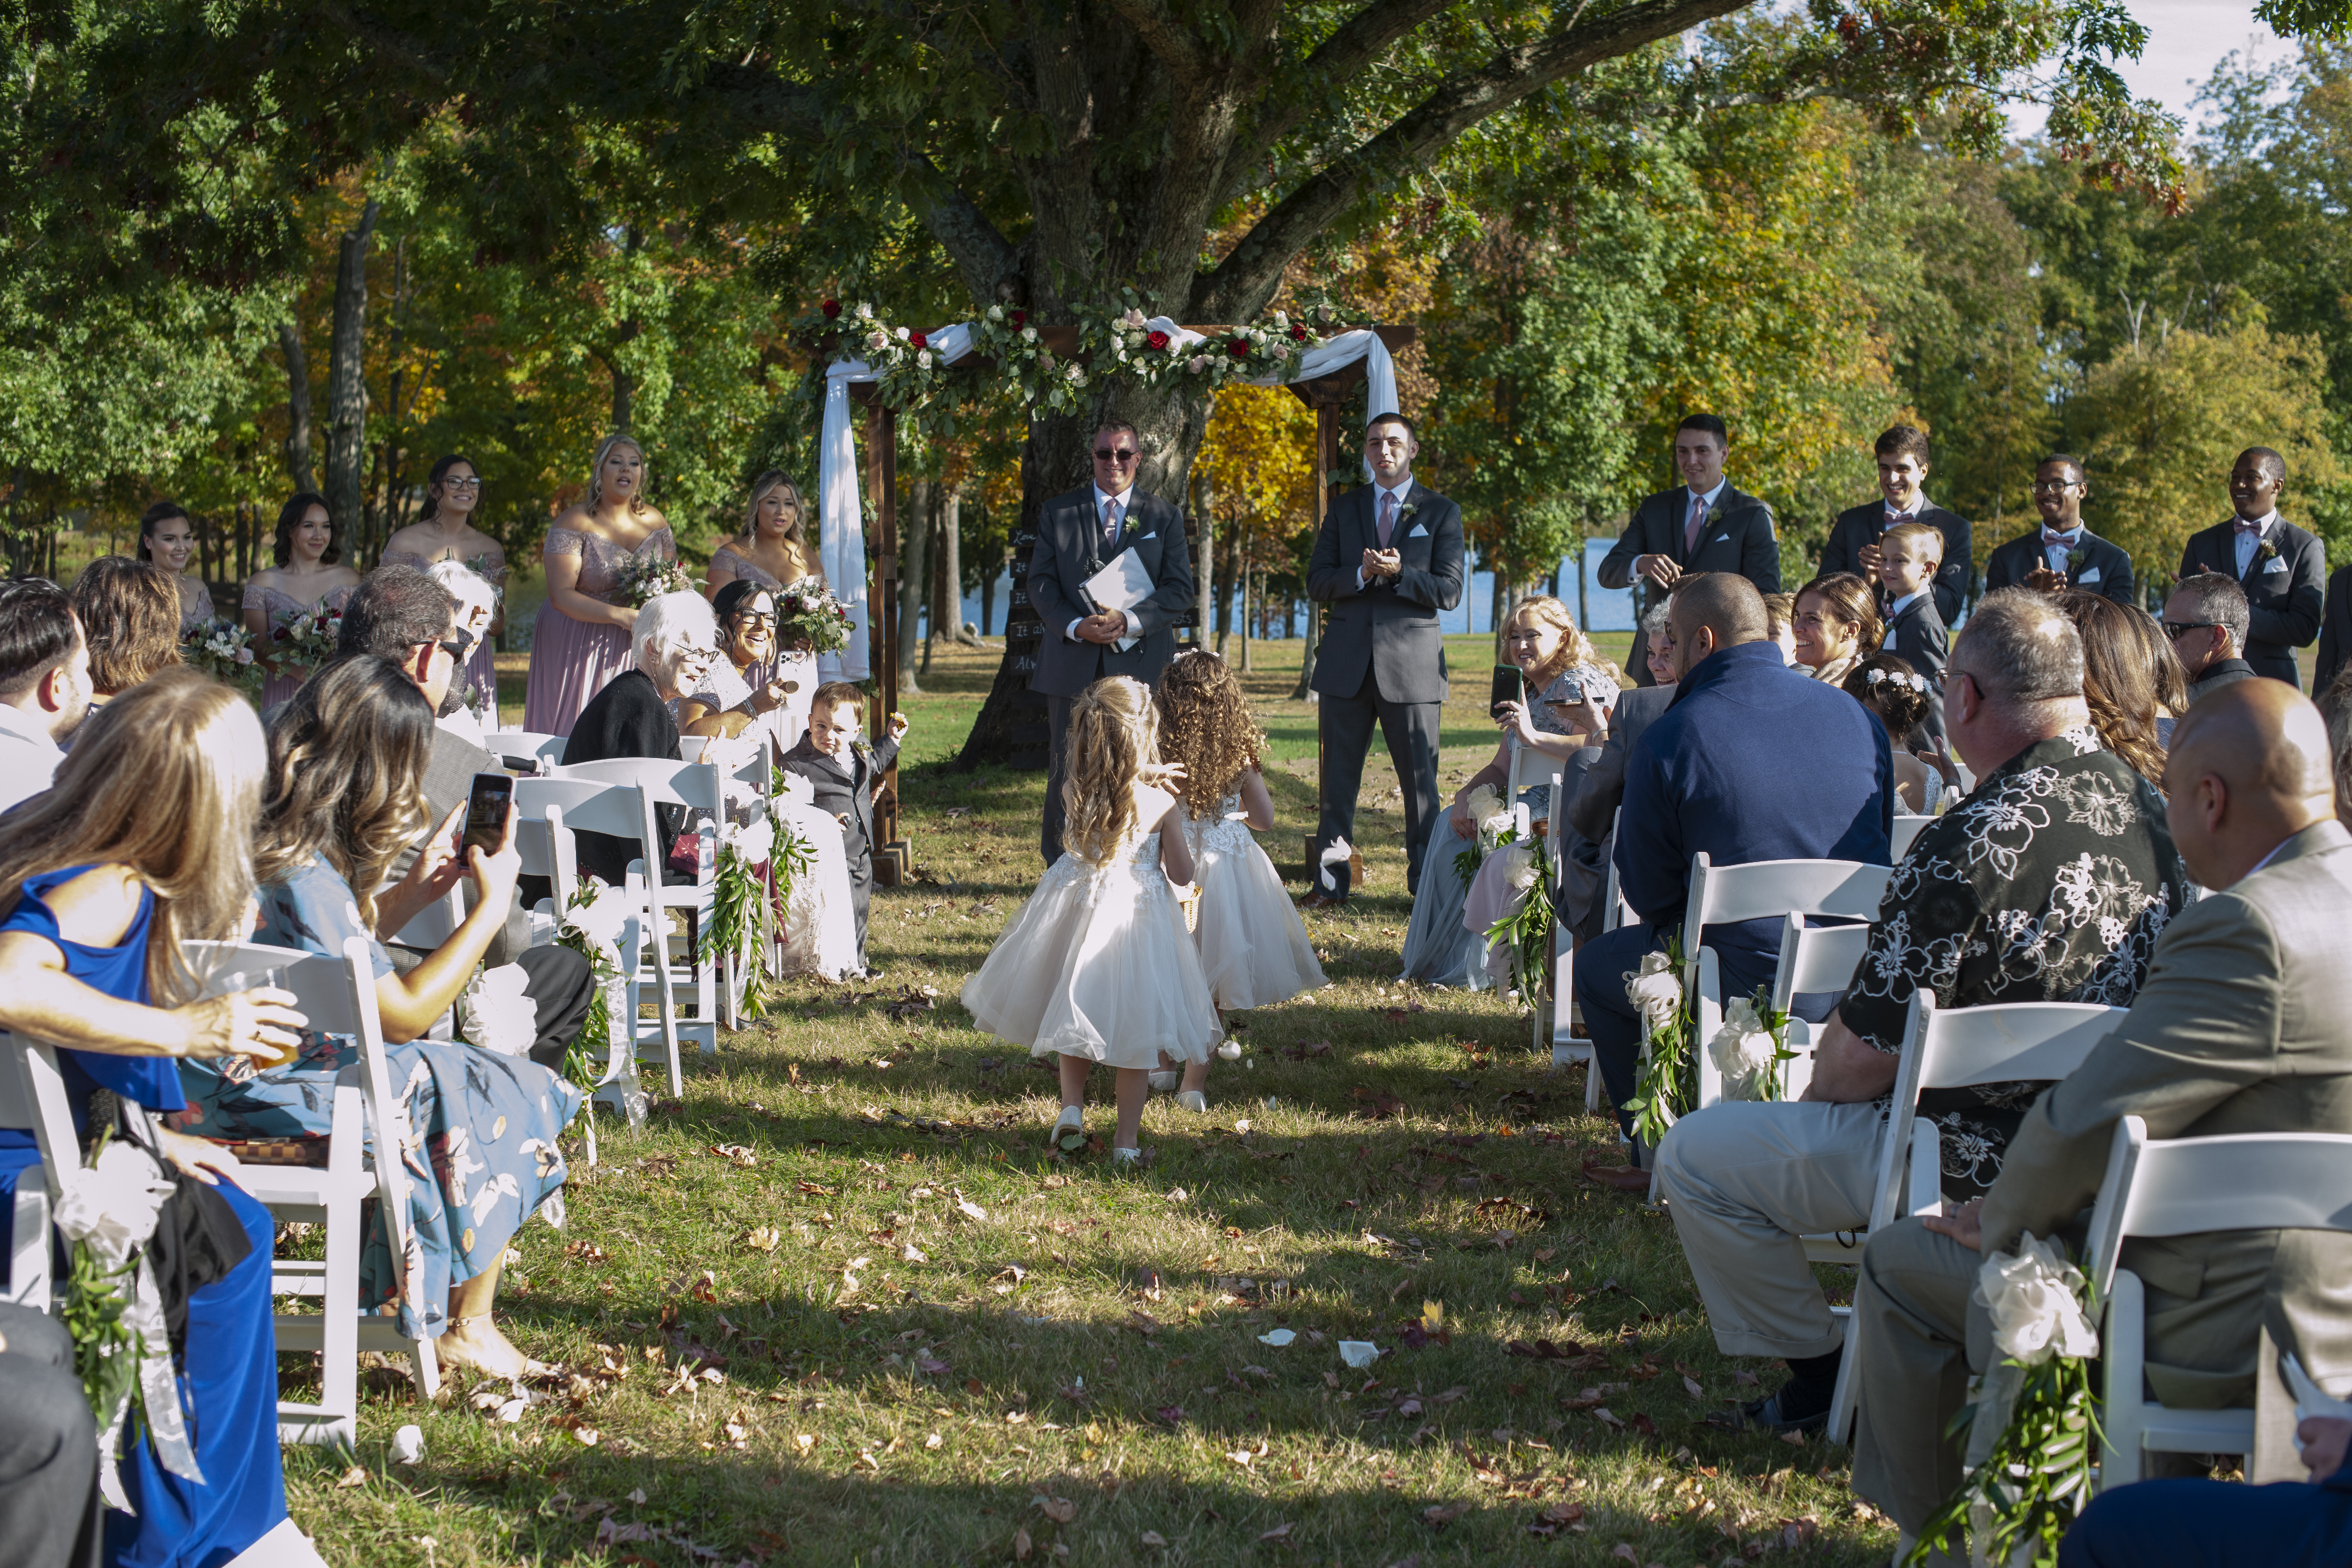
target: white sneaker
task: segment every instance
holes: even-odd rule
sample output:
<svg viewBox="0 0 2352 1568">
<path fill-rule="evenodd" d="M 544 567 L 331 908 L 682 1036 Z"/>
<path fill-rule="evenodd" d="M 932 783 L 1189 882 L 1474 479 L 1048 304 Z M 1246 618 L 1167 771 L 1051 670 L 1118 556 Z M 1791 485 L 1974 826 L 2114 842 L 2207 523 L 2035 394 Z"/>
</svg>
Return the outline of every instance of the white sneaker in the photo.
<svg viewBox="0 0 2352 1568">
<path fill-rule="evenodd" d="M 1204 1090 L 1181 1090 L 1175 1097 L 1177 1105 L 1186 1110 L 1200 1114 L 1206 1114 L 1208 1109 Z"/>
<path fill-rule="evenodd" d="M 1057 1147 L 1062 1137 L 1067 1133 L 1083 1133 L 1083 1107 L 1066 1105 L 1062 1107 L 1060 1112 L 1048 1135 L 1048 1148 Z"/>
</svg>

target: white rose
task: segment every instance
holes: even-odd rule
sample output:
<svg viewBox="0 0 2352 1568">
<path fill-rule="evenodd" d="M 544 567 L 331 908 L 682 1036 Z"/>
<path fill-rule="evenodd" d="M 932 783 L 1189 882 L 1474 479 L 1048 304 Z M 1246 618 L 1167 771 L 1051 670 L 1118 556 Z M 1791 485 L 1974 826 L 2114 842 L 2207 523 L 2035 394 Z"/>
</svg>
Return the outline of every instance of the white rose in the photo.
<svg viewBox="0 0 2352 1568">
<path fill-rule="evenodd" d="M 1665 953 L 1654 952 L 1644 955 L 1637 971 L 1623 973 L 1627 998 L 1638 1009 L 1652 1030 L 1668 1026 L 1681 1010 L 1682 994 L 1679 976 Z"/>
<path fill-rule="evenodd" d="M 799 773 L 786 773 L 780 775 L 781 781 L 778 790 L 778 797 L 788 804 L 812 805 L 814 802 L 814 786 L 811 781 Z"/>
<path fill-rule="evenodd" d="M 1085 382 L 1085 374 L 1082 366 L 1073 363 L 1066 367 L 1066 377 L 1073 385 L 1083 385 Z"/>
<path fill-rule="evenodd" d="M 774 830 L 772 821 L 763 817 L 748 826 L 739 826 L 730 823 L 722 835 L 722 843 L 741 857 L 747 864 L 758 865 L 770 859 L 773 851 Z"/>
<path fill-rule="evenodd" d="M 1035 342 L 1038 338 L 1037 329 L 1033 326 L 1024 326 L 1021 331 L 1021 337 L 1024 342 Z"/>
<path fill-rule="evenodd" d="M 1972 1296 L 1991 1315 L 1993 1342 L 2006 1357 L 2037 1366 L 2057 1354 L 2084 1359 L 2098 1354 L 2098 1335 L 2080 1305 L 2084 1276 L 2050 1243 L 2027 1234 L 2016 1254 L 1989 1255 L 1979 1270 Z"/>
<path fill-rule="evenodd" d="M 1195 355 L 1187 362 L 1187 372 L 1198 375 L 1206 369 L 1208 363 L 1206 356 Z"/>
<path fill-rule="evenodd" d="M 919 351 L 916 357 L 919 367 L 929 370 L 932 362 L 932 353 L 927 349 L 922 351 Z"/>
<path fill-rule="evenodd" d="M 1004 318 L 1002 307 L 998 305 L 991 305 L 986 311 L 986 319 L 992 321 L 1000 321 Z"/>
<path fill-rule="evenodd" d="M 869 334 L 867 341 L 869 347 L 878 350 L 884 348 L 889 341 L 886 333 L 877 330 Z"/>
<path fill-rule="evenodd" d="M 1483 817 L 1479 821 L 1480 832 L 1488 837 L 1498 841 L 1516 832 L 1516 818 L 1510 811 L 1501 809 Z"/>
<path fill-rule="evenodd" d="M 1124 314 L 1121 320 L 1124 325 L 1131 328 L 1141 329 L 1147 324 L 1147 320 L 1139 309 L 1131 306 Z"/>
<path fill-rule="evenodd" d="M 71 1170 L 63 1174 L 64 1196 L 54 1214 L 54 1222 L 69 1239 L 87 1242 L 108 1271 L 119 1268 L 132 1249 L 148 1242 L 154 1233 L 161 1203 L 174 1191 L 174 1183 L 165 1179 L 152 1157 L 134 1143 L 110 1141 L 91 1166 Z"/>
<path fill-rule="evenodd" d="M 528 976 L 519 964 L 508 964 L 487 970 L 474 979 L 463 997 L 463 1037 L 478 1047 L 509 1056 L 526 1056 L 536 1040 L 536 1004 L 524 993 Z"/>
<path fill-rule="evenodd" d="M 870 303 L 861 302 L 856 307 L 856 314 L 857 318 L 864 320 L 872 320 L 874 312 Z"/>
<path fill-rule="evenodd" d="M 1769 1068 L 1778 1052 L 1775 1038 L 1764 1026 L 1751 998 L 1735 997 L 1726 1006 L 1724 1023 L 1707 1047 L 1732 1098 L 1755 1099 L 1760 1075 Z"/>
<path fill-rule="evenodd" d="M 617 943 L 623 929 L 630 915 L 630 907 L 622 891 L 600 886 L 600 890 L 593 902 L 564 910 L 562 925 L 582 933 L 593 946 L 610 950 Z"/>
<path fill-rule="evenodd" d="M 903 325 L 893 330 L 893 334 L 898 341 L 905 342 L 910 337 L 909 330 Z"/>
<path fill-rule="evenodd" d="M 1538 873 L 1534 847 L 1528 843 L 1515 843 L 1507 852 L 1506 875 L 1510 886 L 1516 889 L 1525 890 L 1534 887 Z"/>
<path fill-rule="evenodd" d="M 1492 784 L 1481 784 L 1471 793 L 1465 803 L 1465 808 L 1474 820 L 1483 823 L 1501 809 L 1501 796 Z"/>
</svg>

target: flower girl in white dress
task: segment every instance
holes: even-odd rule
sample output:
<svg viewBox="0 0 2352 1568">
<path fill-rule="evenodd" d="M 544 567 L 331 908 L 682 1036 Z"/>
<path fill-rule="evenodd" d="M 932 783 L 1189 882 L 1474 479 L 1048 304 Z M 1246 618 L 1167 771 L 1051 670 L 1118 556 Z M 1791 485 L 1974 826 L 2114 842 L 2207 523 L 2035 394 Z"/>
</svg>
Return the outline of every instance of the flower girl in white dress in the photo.
<svg viewBox="0 0 2352 1568">
<path fill-rule="evenodd" d="M 1193 858 L 1202 910 L 1195 935 L 1202 967 L 1217 1008 L 1236 1010 L 1273 1005 L 1326 984 L 1307 933 L 1276 869 L 1253 834 L 1273 826 L 1273 805 L 1257 759 L 1265 745 L 1238 679 L 1223 659 L 1204 650 L 1177 657 L 1163 673 L 1156 693 L 1162 759 L 1181 770 L 1186 811 L 1185 837 Z M 1177 1101 L 1190 1110 L 1205 1111 L 1206 1059 L 1184 1068 Z M 1164 1069 L 1151 1078 L 1154 1089 L 1177 1089 L 1177 1072 Z"/>
<path fill-rule="evenodd" d="M 1115 1163 L 1135 1162 L 1150 1069 L 1163 1059 L 1204 1063 L 1223 1032 L 1179 897 L 1191 898 L 1192 865 L 1175 797 L 1153 782 L 1175 776 L 1158 761 L 1156 713 L 1149 689 L 1126 677 L 1097 680 L 1074 702 L 1066 732 L 1065 850 L 961 994 L 980 1026 L 1037 1055 L 1057 1055 L 1062 1106 L 1051 1140 L 1083 1131 L 1084 1090 L 1089 1071 L 1098 1062 L 1115 1068 L 1118 1118 L 1111 1151 Z"/>
</svg>

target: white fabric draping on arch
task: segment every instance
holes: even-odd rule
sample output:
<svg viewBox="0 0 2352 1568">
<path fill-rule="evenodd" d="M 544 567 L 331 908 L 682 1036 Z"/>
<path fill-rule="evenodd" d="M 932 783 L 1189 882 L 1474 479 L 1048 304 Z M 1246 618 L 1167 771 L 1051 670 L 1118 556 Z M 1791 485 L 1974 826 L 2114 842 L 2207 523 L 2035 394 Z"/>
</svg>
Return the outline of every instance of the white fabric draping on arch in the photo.
<svg viewBox="0 0 2352 1568">
<path fill-rule="evenodd" d="M 819 657 L 820 679 L 860 680 L 871 675 L 868 646 L 869 600 L 856 427 L 847 389 L 851 384 L 877 381 L 879 375 L 863 361 L 846 360 L 828 365 L 820 437 L 819 501 L 821 523 L 820 554 L 827 580 L 854 619 L 854 631 L 841 652 Z M 1358 329 L 1339 333 L 1306 352 L 1294 376 L 1253 378 L 1240 384 L 1272 385 L 1325 376 L 1362 360 L 1367 374 L 1367 416 L 1399 410 L 1393 359 L 1375 331 Z M 929 346 L 943 363 L 955 363 L 973 353 L 971 324 L 961 322 L 926 334 Z M 1147 327 L 1167 332 L 1179 350 L 1209 341 L 1164 317 L 1154 317 Z"/>
</svg>

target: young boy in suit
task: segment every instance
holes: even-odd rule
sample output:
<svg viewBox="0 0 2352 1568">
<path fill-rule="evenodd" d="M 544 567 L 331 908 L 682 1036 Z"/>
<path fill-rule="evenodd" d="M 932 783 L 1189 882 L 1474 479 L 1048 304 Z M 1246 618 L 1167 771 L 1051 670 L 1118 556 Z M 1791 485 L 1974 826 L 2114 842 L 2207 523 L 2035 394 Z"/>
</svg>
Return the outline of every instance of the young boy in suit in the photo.
<svg viewBox="0 0 2352 1568">
<path fill-rule="evenodd" d="M 782 767 L 811 781 L 816 807 L 834 815 L 840 825 L 853 896 L 859 967 L 865 979 L 879 977 L 867 962 L 866 948 L 873 874 L 873 791 L 876 779 L 893 763 L 909 723 L 902 714 L 892 714 L 889 735 L 870 749 L 860 741 L 866 696 L 855 683 L 837 681 L 822 685 L 813 699 L 806 735 L 782 758 Z"/>
<path fill-rule="evenodd" d="M 1937 752 L 1946 749 L 1942 708 L 1943 675 L 1948 650 L 1948 635 L 1932 590 L 1941 562 L 1944 537 L 1937 528 L 1911 521 L 1888 530 L 1881 541 L 1879 575 L 1887 595 L 1887 628 L 1881 650 L 1899 656 L 1929 682 L 1929 706 L 1920 729 Z"/>
</svg>

